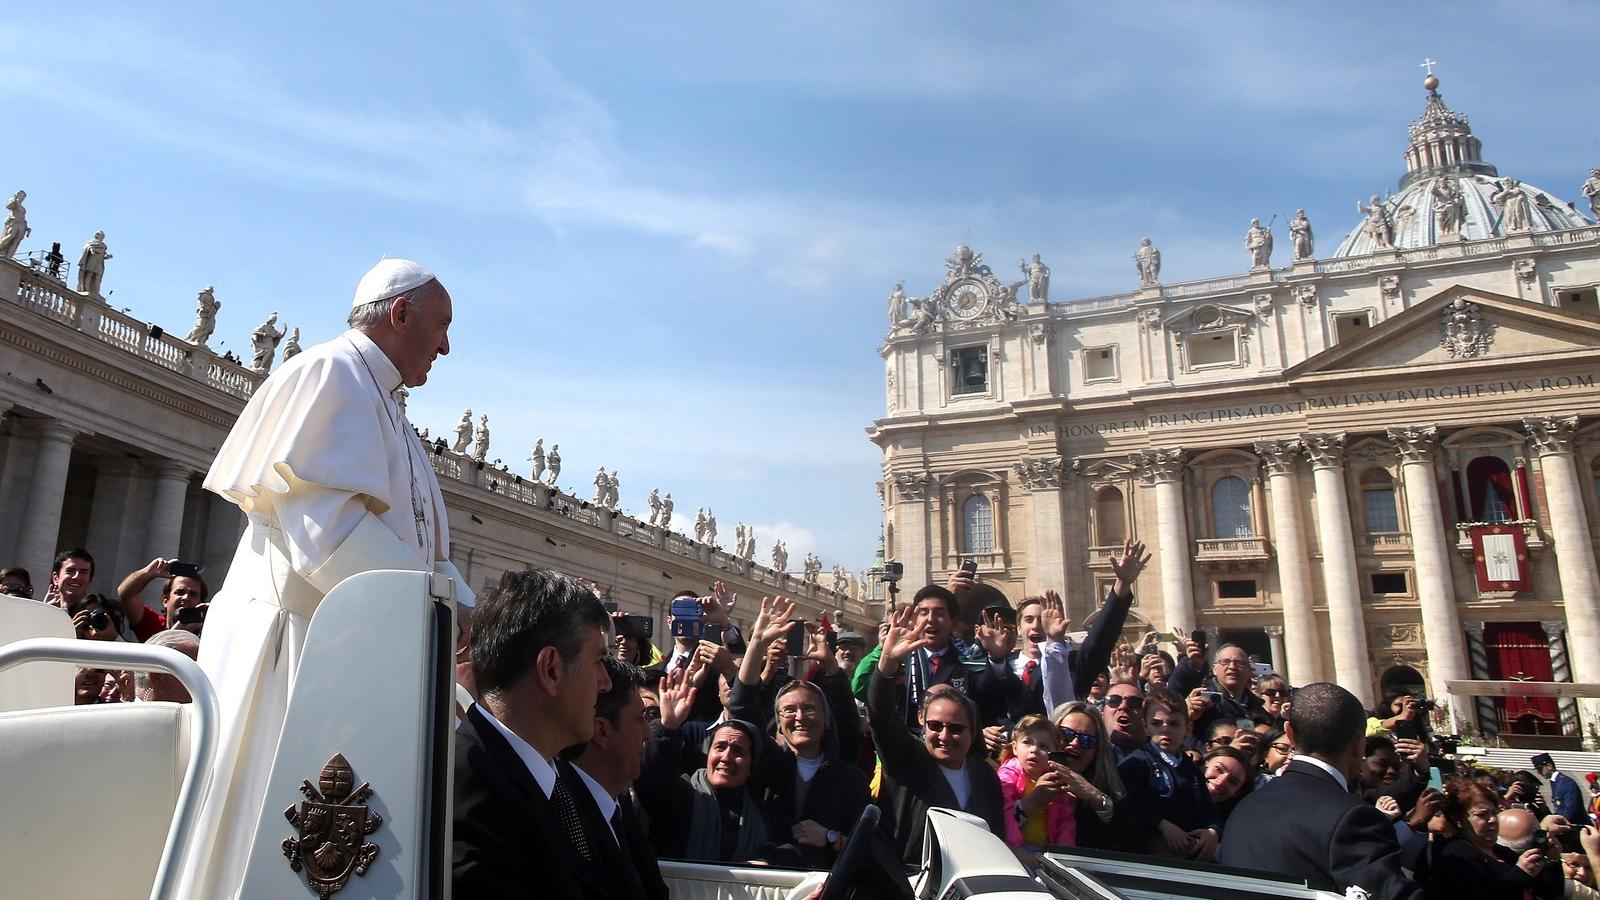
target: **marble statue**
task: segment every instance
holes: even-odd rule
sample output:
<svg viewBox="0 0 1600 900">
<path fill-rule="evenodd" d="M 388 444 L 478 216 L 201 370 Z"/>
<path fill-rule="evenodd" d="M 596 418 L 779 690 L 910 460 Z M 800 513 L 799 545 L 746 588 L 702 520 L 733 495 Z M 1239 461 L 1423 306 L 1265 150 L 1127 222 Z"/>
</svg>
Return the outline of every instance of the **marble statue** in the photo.
<svg viewBox="0 0 1600 900">
<path fill-rule="evenodd" d="M 282 361 L 287 362 L 302 351 L 300 343 L 300 332 L 298 327 L 294 328 L 284 344 L 282 356 Z"/>
<path fill-rule="evenodd" d="M 409 389 L 403 384 L 396 388 L 394 395 L 399 412 L 402 416 L 406 416 L 406 408 L 409 395 Z M 296 329 L 294 334 L 290 340 L 294 340 L 298 338 L 298 329 Z M 289 353 L 286 348 L 283 360 L 287 361 L 289 357 Z M 298 346 L 296 346 L 296 352 L 298 352 Z"/>
<path fill-rule="evenodd" d="M 273 328 L 277 321 L 277 312 L 272 312 L 267 319 L 252 332 L 251 339 L 253 350 L 252 368 L 255 372 L 264 374 L 270 371 L 277 346 L 286 334 L 286 328 Z"/>
<path fill-rule="evenodd" d="M 78 265 L 78 292 L 99 297 L 104 273 L 105 262 L 114 257 L 108 251 L 103 231 L 97 231 L 92 239 L 86 243 L 82 251 Z M 256 371 L 266 371 L 264 368 Z"/>
<path fill-rule="evenodd" d="M 842 565 L 835 564 L 832 569 L 832 590 L 836 593 L 844 593 L 848 584 L 848 575 Z"/>
<path fill-rule="evenodd" d="M 1139 276 L 1141 285 L 1147 287 L 1158 284 L 1161 265 L 1161 255 L 1159 249 L 1154 246 L 1150 238 L 1144 236 L 1140 243 L 1140 247 L 1134 258 Z"/>
<path fill-rule="evenodd" d="M 561 467 L 561 458 L 559 452 L 559 444 L 555 443 L 552 447 L 547 457 L 547 461 L 549 469 L 549 485 L 556 486 Z"/>
<path fill-rule="evenodd" d="M 1025 260 L 1021 264 L 1021 270 L 1026 277 L 1029 288 L 1029 303 L 1044 303 L 1048 301 L 1048 291 L 1051 271 L 1042 261 L 1039 253 L 1034 253 L 1031 262 Z"/>
<path fill-rule="evenodd" d="M 472 412 L 470 408 L 465 410 L 455 429 L 456 438 L 451 448 L 455 453 L 465 453 L 471 440 L 472 430 Z"/>
<path fill-rule="evenodd" d="M 909 318 L 903 324 L 904 330 L 911 333 L 920 334 L 930 331 L 935 323 L 935 304 L 933 298 L 911 299 L 912 312 Z"/>
<path fill-rule="evenodd" d="M 752 525 L 747 528 L 744 545 L 739 553 L 739 557 L 747 561 L 753 560 L 756 550 L 756 546 L 755 526 Z"/>
<path fill-rule="evenodd" d="M 738 558 L 742 553 L 745 537 L 745 525 L 741 522 L 736 522 L 734 533 L 734 546 L 733 555 Z"/>
<path fill-rule="evenodd" d="M 426 447 L 430 440 L 429 429 L 425 427 L 418 431 L 419 441 Z"/>
<path fill-rule="evenodd" d="M 1440 236 L 1460 235 L 1465 205 L 1464 197 L 1455 178 L 1446 176 L 1434 179 L 1430 188 L 1437 232 Z"/>
<path fill-rule="evenodd" d="M 787 550 L 783 540 L 779 539 L 775 539 L 771 552 L 772 568 L 778 572 L 785 572 L 787 568 L 788 558 Z"/>
<path fill-rule="evenodd" d="M 23 239 L 32 233 L 26 221 L 26 212 L 23 203 L 26 197 L 25 191 L 18 190 L 6 204 L 7 215 L 3 227 L 0 227 L 0 258 L 13 258 Z"/>
<path fill-rule="evenodd" d="M 657 525 L 660 516 L 662 503 L 659 488 L 653 488 L 648 497 L 647 501 L 650 511 L 648 523 L 653 526 Z"/>
<path fill-rule="evenodd" d="M 712 547 L 716 546 L 717 534 L 717 522 L 713 512 L 708 507 L 707 511 L 705 527 L 706 538 L 704 542 Z"/>
<path fill-rule="evenodd" d="M 808 551 L 807 555 L 803 563 L 803 578 L 805 582 L 813 584 L 818 583 L 822 565 L 819 557 L 813 552 Z"/>
<path fill-rule="evenodd" d="M 214 333 L 217 314 L 222 304 L 215 298 L 213 285 L 207 285 L 197 296 L 197 310 L 195 323 L 185 340 L 197 346 L 206 346 L 210 336 Z M 289 358 L 289 351 L 286 347 L 285 359 Z"/>
<path fill-rule="evenodd" d="M 1305 209 L 1299 209 L 1289 224 L 1289 230 L 1293 247 L 1293 260 L 1298 261 L 1314 258 L 1314 238 L 1311 224 L 1305 213 Z"/>
<path fill-rule="evenodd" d="M 1371 195 L 1369 203 L 1364 205 L 1358 201 L 1356 211 L 1366 216 L 1362 226 L 1363 231 L 1373 240 L 1376 249 L 1393 249 L 1393 225 L 1378 195 Z"/>
<path fill-rule="evenodd" d="M 1499 215 L 1503 234 L 1532 230 L 1532 209 L 1527 196 L 1520 188 L 1520 182 L 1514 178 L 1506 177 L 1497 182 L 1497 188 L 1489 199 Z"/>
<path fill-rule="evenodd" d="M 601 465 L 594 478 L 595 491 L 593 503 L 598 507 L 605 507 L 609 494 L 609 480 L 606 470 Z"/>
<path fill-rule="evenodd" d="M 1592 168 L 1587 179 L 1581 189 L 1581 195 L 1588 199 L 1592 218 L 1600 219 L 1600 168 Z"/>
<path fill-rule="evenodd" d="M 693 527 L 693 537 L 696 542 L 701 543 L 705 543 L 706 517 L 706 510 L 704 506 L 697 509 Z"/>
<path fill-rule="evenodd" d="M 962 276 L 970 274 L 981 265 L 981 254 L 975 254 L 967 244 L 963 243 L 957 246 L 952 256 L 946 259 L 947 267 L 953 276 Z"/>
<path fill-rule="evenodd" d="M 668 528 L 674 508 L 674 503 L 669 491 L 663 497 L 661 503 L 661 514 L 660 527 L 664 529 Z"/>
<path fill-rule="evenodd" d="M 1273 235 L 1269 229 L 1261 225 L 1258 218 L 1253 218 L 1245 237 L 1245 245 L 1251 254 L 1251 268 L 1257 269 L 1270 267 L 1270 259 L 1273 248 Z"/>
<path fill-rule="evenodd" d="M 903 291 L 904 281 L 895 281 L 888 300 L 889 310 L 889 321 L 891 330 L 897 328 L 905 321 L 907 298 Z"/>
<path fill-rule="evenodd" d="M 475 444 L 471 455 L 475 461 L 481 463 L 486 461 L 490 438 L 490 431 L 487 424 L 487 415 L 480 415 L 479 423 L 474 436 Z"/>
<path fill-rule="evenodd" d="M 542 438 L 538 438 L 535 443 L 528 458 L 531 463 L 531 476 L 533 481 L 538 482 L 542 480 L 546 466 L 546 460 Z"/>
<path fill-rule="evenodd" d="M 613 469 L 608 480 L 607 497 L 607 507 L 613 509 L 618 509 L 620 506 L 620 485 L 617 470 Z"/>
</svg>

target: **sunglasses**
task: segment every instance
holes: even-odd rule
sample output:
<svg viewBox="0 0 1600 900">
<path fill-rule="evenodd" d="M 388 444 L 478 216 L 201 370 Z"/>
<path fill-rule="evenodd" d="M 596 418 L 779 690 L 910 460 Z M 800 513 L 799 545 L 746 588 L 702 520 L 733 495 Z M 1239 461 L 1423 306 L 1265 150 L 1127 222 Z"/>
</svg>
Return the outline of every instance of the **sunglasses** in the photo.
<svg viewBox="0 0 1600 900">
<path fill-rule="evenodd" d="M 924 725 L 926 730 L 933 733 L 944 733 L 953 738 L 958 738 L 968 730 L 967 724 L 945 722 L 937 720 L 925 720 Z"/>
<path fill-rule="evenodd" d="M 1060 738 L 1063 745 L 1071 744 L 1075 741 L 1079 743 L 1083 750 L 1093 750 L 1098 746 L 1099 740 L 1095 735 L 1080 731 L 1064 726 L 1058 726 Z"/>
<path fill-rule="evenodd" d="M 1136 711 L 1142 709 L 1144 705 L 1144 698 L 1133 695 L 1110 695 L 1105 698 L 1104 702 L 1105 708 L 1116 709 L 1125 706 L 1131 711 Z"/>
<path fill-rule="evenodd" d="M 1207 746 L 1232 746 L 1234 739 L 1232 736 L 1226 736 L 1213 739 L 1207 741 Z"/>
<path fill-rule="evenodd" d="M 1269 688 L 1259 691 L 1260 695 L 1264 697 L 1280 698 L 1286 696 L 1287 692 L 1285 690 L 1276 688 Z"/>
</svg>

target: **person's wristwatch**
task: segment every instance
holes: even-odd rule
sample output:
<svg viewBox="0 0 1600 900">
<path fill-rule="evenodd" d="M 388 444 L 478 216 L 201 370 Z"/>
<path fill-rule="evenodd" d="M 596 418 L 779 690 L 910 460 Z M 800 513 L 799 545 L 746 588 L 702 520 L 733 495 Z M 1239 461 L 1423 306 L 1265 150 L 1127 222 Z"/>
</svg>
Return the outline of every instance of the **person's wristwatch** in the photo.
<svg viewBox="0 0 1600 900">
<path fill-rule="evenodd" d="M 837 845 L 840 839 L 840 834 L 837 830 L 829 829 L 825 833 L 825 839 L 829 847 L 833 847 Z"/>
</svg>

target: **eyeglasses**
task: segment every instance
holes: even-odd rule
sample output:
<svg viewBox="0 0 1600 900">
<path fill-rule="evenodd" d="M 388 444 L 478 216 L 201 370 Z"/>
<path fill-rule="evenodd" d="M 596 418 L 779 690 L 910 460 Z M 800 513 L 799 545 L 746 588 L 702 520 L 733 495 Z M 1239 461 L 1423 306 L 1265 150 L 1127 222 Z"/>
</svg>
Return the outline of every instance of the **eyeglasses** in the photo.
<svg viewBox="0 0 1600 900">
<path fill-rule="evenodd" d="M 1224 746 L 1231 746 L 1234 740 L 1234 736 L 1227 736 L 1207 740 L 1207 747 Z"/>
<path fill-rule="evenodd" d="M 1280 698 L 1286 696 L 1287 692 L 1279 688 L 1266 688 L 1259 691 L 1259 694 L 1263 697 Z"/>
<path fill-rule="evenodd" d="M 1216 666 L 1228 668 L 1248 668 L 1250 664 L 1248 659 L 1219 659 L 1214 662 Z"/>
<path fill-rule="evenodd" d="M 1098 746 L 1099 740 L 1095 735 L 1080 731 L 1064 726 L 1058 726 L 1059 733 L 1063 746 L 1077 741 L 1083 750 L 1093 750 Z"/>
<path fill-rule="evenodd" d="M 1292 745 L 1280 742 L 1275 742 L 1269 745 L 1271 749 L 1283 754 L 1287 754 L 1292 753 L 1293 749 Z"/>
<path fill-rule="evenodd" d="M 780 718 L 811 718 L 816 716 L 819 711 L 817 706 L 813 704 L 804 704 L 806 705 L 786 706 L 778 709 L 777 713 Z"/>
<path fill-rule="evenodd" d="M 1109 695 L 1104 700 L 1105 707 L 1111 709 L 1117 709 L 1125 705 L 1129 711 L 1137 711 L 1142 709 L 1144 704 L 1144 698 L 1136 695 Z"/>
<path fill-rule="evenodd" d="M 968 725 L 961 723 L 944 722 L 939 720 L 928 719 L 924 721 L 924 728 L 931 733 L 943 733 L 953 738 L 958 738 L 967 731 Z"/>
</svg>

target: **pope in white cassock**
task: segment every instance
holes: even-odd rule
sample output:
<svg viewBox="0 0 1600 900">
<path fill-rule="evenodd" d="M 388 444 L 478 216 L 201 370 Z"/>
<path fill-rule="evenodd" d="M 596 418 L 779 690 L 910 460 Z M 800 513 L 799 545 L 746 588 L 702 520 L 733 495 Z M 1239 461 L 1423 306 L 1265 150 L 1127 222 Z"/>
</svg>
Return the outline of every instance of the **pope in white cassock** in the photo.
<svg viewBox="0 0 1600 900">
<path fill-rule="evenodd" d="M 423 385 L 435 357 L 449 353 L 450 296 L 431 272 L 409 260 L 383 259 L 357 285 L 347 331 L 288 360 L 258 388 L 220 450 L 203 486 L 241 507 L 249 520 L 225 582 L 211 606 L 198 662 L 215 687 L 222 718 L 217 760 L 196 847 L 188 856 L 183 895 L 198 900 L 234 897 L 242 877 L 310 619 L 324 595 L 345 578 L 369 570 L 395 569 L 440 572 L 454 580 L 459 605 L 471 608 L 475 597 L 449 560 L 449 535 L 443 500 L 427 455 L 395 399 L 397 388 Z"/>
</svg>

